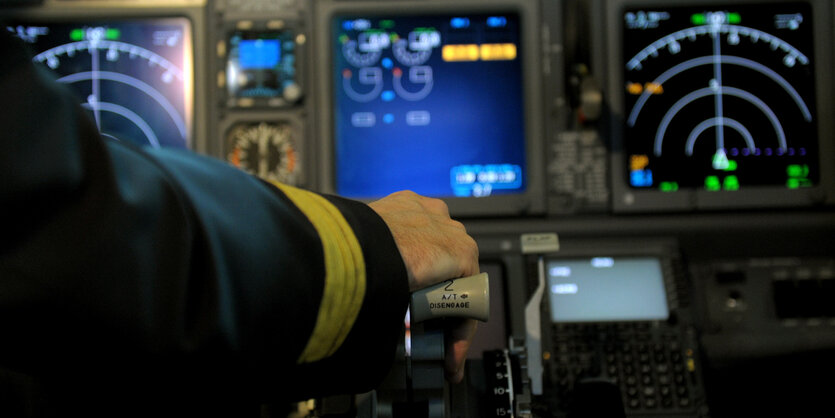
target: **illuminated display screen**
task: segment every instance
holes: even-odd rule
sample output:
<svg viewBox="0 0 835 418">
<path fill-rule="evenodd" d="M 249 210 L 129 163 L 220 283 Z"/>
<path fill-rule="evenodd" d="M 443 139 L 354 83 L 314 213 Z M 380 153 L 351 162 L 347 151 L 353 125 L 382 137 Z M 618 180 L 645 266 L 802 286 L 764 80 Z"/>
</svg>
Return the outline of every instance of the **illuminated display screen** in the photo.
<svg viewBox="0 0 835 418">
<path fill-rule="evenodd" d="M 239 44 L 239 61 L 242 69 L 258 69 L 273 68 L 279 61 L 280 57 L 279 40 L 268 40 L 258 39 L 256 40 L 241 40 Z"/>
<path fill-rule="evenodd" d="M 30 22 L 11 25 L 6 28 L 33 47 L 34 60 L 54 72 L 58 81 L 67 84 L 76 92 L 83 107 L 87 109 L 104 137 L 149 146 L 187 148 L 191 134 L 193 78 L 192 73 L 192 50 L 190 22 L 184 18 L 167 18 L 117 21 L 56 23 Z"/>
<path fill-rule="evenodd" d="M 667 320 L 669 313 L 661 266 L 658 258 L 622 258 L 596 257 L 584 259 L 551 260 L 546 263 L 546 269 L 551 318 L 553 322 L 597 322 L 651 320 Z"/>
<path fill-rule="evenodd" d="M 526 187 L 526 156 L 519 18 L 516 14 L 486 15 L 438 15 L 374 18 L 358 17 L 339 17 L 333 20 L 334 111 L 336 190 L 341 195 L 358 198 L 375 198 L 403 189 L 434 197 L 463 197 L 523 193 Z"/>
<path fill-rule="evenodd" d="M 811 8 L 807 3 L 778 4 L 760 4 L 640 9 L 628 9 L 622 14 L 625 81 L 624 145 L 628 180 L 631 187 L 674 192 L 680 188 L 713 191 L 733 191 L 752 186 L 773 186 L 792 189 L 812 186 L 818 183 L 819 173 L 814 77 L 813 34 Z"/>
<path fill-rule="evenodd" d="M 227 91 L 230 96 L 236 98 L 271 98 L 276 97 L 294 101 L 301 93 L 296 81 L 296 45 L 293 33 L 286 31 L 239 31 L 232 34 L 229 39 L 229 53 L 226 67 Z"/>
</svg>

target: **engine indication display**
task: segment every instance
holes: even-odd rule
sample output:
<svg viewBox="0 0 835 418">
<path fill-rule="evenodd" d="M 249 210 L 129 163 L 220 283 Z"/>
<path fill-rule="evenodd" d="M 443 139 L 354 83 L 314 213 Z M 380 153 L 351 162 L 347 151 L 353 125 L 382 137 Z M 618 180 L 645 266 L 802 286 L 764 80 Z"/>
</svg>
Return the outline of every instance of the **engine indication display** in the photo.
<svg viewBox="0 0 835 418">
<path fill-rule="evenodd" d="M 332 22 L 332 73 L 334 108 L 335 187 L 338 194 L 354 198 L 378 198 L 403 188 L 434 197 L 483 197 L 525 193 L 528 186 L 522 61 L 521 24 L 518 12 L 489 14 L 478 13 L 375 16 L 336 16 Z"/>
<path fill-rule="evenodd" d="M 168 146 L 186 149 L 191 134 L 192 82 L 192 52 L 190 24 L 186 18 L 167 18 L 92 22 L 21 24 L 8 26 L 7 30 L 33 46 L 34 61 L 43 65 L 56 74 L 57 81 L 67 84 L 76 92 L 83 107 L 87 109 L 104 137 L 154 147 Z"/>
<path fill-rule="evenodd" d="M 817 185 L 819 172 L 813 64 L 813 39 L 811 7 L 804 3 L 778 4 L 650 9 L 630 9 L 623 12 L 624 81 L 625 85 L 624 145 L 629 186 L 635 189 L 653 189 L 668 192 L 684 189 L 715 191 L 733 191 L 752 186 L 777 186 L 792 189 Z"/>
</svg>

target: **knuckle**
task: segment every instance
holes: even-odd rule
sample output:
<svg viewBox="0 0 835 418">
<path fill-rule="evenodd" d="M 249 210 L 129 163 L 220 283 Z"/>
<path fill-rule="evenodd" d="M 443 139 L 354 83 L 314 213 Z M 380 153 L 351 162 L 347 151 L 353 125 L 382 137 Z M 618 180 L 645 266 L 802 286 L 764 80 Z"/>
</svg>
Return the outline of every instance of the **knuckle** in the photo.
<svg viewBox="0 0 835 418">
<path fill-rule="evenodd" d="M 418 195 L 414 192 L 410 190 L 401 190 L 396 192 L 392 193 L 392 196 L 409 197 L 413 197 Z"/>
<path fill-rule="evenodd" d="M 448 206 L 446 202 L 440 199 L 424 197 L 422 201 L 423 206 L 429 211 L 433 213 L 443 214 L 448 216 L 449 210 Z"/>
<path fill-rule="evenodd" d="M 457 229 L 459 229 L 465 232 L 466 232 L 466 228 L 464 224 L 462 222 L 452 219 L 449 220 L 449 225 Z"/>
</svg>

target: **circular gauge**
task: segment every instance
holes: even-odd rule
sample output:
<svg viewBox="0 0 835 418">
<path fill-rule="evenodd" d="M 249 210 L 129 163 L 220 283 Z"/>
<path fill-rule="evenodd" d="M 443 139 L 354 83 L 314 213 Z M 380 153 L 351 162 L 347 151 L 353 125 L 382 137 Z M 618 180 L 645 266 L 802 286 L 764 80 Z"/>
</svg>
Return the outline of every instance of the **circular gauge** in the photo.
<svg viewBox="0 0 835 418">
<path fill-rule="evenodd" d="M 288 123 L 272 123 L 263 122 L 259 123 L 238 124 L 228 131 L 226 139 L 227 149 L 227 161 L 247 172 L 258 176 L 266 180 L 292 185 L 297 184 L 299 168 L 298 155 L 295 147 L 294 130 Z"/>
<path fill-rule="evenodd" d="M 103 24 L 55 24 L 40 26 L 17 26 L 17 32 L 27 34 L 24 38 L 38 53 L 33 60 L 44 65 L 57 74 L 57 81 L 68 84 L 78 94 L 83 107 L 88 110 L 103 136 L 118 140 L 156 147 L 165 146 L 186 147 L 189 134 L 188 114 L 191 104 L 187 94 L 190 89 L 191 78 L 183 70 L 183 65 L 190 65 L 190 43 L 187 19 L 150 19 L 139 21 L 125 21 Z"/>
<path fill-rule="evenodd" d="M 426 62 L 431 56 L 432 50 L 431 48 L 414 51 L 410 50 L 408 41 L 404 39 L 400 39 L 392 44 L 392 52 L 395 58 L 401 63 L 408 66 L 416 65 L 420 65 Z"/>
<path fill-rule="evenodd" d="M 431 57 L 433 49 L 440 46 L 440 35 L 438 31 L 432 28 L 420 28 L 409 32 L 407 39 L 400 38 L 395 35 L 392 45 L 392 52 L 395 58 L 402 64 L 408 66 L 422 65 Z"/>
<path fill-rule="evenodd" d="M 813 185 L 818 175 L 813 66 L 811 14 L 807 4 L 726 8 L 674 8 L 659 10 L 632 10 L 624 12 L 625 112 L 624 146 L 627 154 L 630 185 L 634 188 L 654 188 L 669 191 L 685 188 L 699 188 L 711 191 L 734 190 L 747 186 L 783 186 L 791 188 Z"/>
<path fill-rule="evenodd" d="M 352 39 L 346 34 L 340 35 L 339 40 L 342 44 L 342 53 L 346 60 L 352 65 L 356 67 L 366 67 L 371 66 L 377 63 L 382 55 L 382 51 L 391 45 L 390 35 L 383 30 L 369 29 L 358 33 L 356 39 Z"/>
<path fill-rule="evenodd" d="M 357 41 L 353 40 L 348 40 L 343 43 L 342 51 L 344 56 L 349 63 L 356 67 L 366 67 L 374 65 L 380 59 L 382 52 L 378 50 L 376 51 L 371 51 L 363 53 L 358 50 L 357 45 Z"/>
</svg>

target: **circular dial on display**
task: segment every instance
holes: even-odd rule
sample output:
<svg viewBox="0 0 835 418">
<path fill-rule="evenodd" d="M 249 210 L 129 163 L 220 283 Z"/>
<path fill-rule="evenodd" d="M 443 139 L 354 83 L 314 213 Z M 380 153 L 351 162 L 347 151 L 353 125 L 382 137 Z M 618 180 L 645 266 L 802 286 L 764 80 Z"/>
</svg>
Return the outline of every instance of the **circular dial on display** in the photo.
<svg viewBox="0 0 835 418">
<path fill-rule="evenodd" d="M 382 55 L 382 51 L 390 46 L 391 41 L 389 34 L 384 31 L 373 29 L 369 29 L 358 34 L 357 39 L 351 39 L 346 35 L 342 35 L 339 40 L 342 44 L 342 50 L 344 58 L 355 67 L 368 67 L 376 64 Z"/>
<path fill-rule="evenodd" d="M 423 29 L 411 31 L 406 39 L 397 37 L 392 44 L 392 52 L 395 58 L 402 64 L 408 66 L 422 65 L 430 58 L 434 48 L 440 46 L 440 35 L 437 30 L 430 28 L 421 28 Z"/>
<path fill-rule="evenodd" d="M 814 185 L 817 177 L 817 132 L 815 116 L 812 21 L 808 4 L 704 8 L 679 8 L 625 11 L 624 17 L 625 106 L 624 143 L 630 185 L 634 188 L 654 188 L 672 192 L 681 187 L 711 190 L 735 190 L 747 186 L 785 186 L 791 188 Z"/>
<path fill-rule="evenodd" d="M 77 93 L 82 105 L 89 113 L 104 137 L 153 147 L 170 146 L 185 148 L 189 137 L 190 84 L 192 75 L 185 73 L 182 67 L 191 65 L 191 44 L 187 19 L 148 19 L 94 24 L 58 24 L 9 26 L 8 30 L 30 44 L 37 53 L 33 59 L 55 73 L 57 81 L 67 84 Z"/>
<path fill-rule="evenodd" d="M 295 143 L 295 131 L 289 123 L 273 123 L 262 122 L 254 123 L 238 124 L 229 130 L 226 137 L 227 151 L 226 160 L 235 166 L 247 172 L 258 176 L 266 180 L 292 185 L 297 184 L 299 168 L 298 159 Z"/>
</svg>

